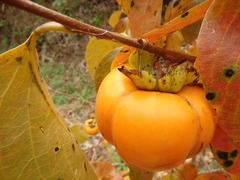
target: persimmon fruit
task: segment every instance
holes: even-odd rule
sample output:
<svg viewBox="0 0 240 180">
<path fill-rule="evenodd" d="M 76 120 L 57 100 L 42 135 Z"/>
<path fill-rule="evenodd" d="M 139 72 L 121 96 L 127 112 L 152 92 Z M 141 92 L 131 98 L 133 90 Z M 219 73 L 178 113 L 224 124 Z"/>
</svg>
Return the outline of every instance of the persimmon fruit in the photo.
<svg viewBox="0 0 240 180">
<path fill-rule="evenodd" d="M 173 168 L 184 162 L 188 158 L 192 157 L 204 149 L 210 142 L 213 136 L 215 128 L 215 123 L 213 117 L 214 112 L 208 104 L 205 98 L 204 92 L 202 88 L 197 86 L 186 86 L 179 92 L 175 94 L 169 93 L 164 93 L 157 91 L 151 91 L 139 90 L 128 77 L 123 74 L 116 68 L 111 71 L 105 78 L 101 84 L 97 94 L 96 103 L 96 112 L 95 117 L 100 131 L 106 140 L 115 146 L 117 151 L 120 156 L 128 165 L 147 171 L 158 171 Z"/>
<path fill-rule="evenodd" d="M 91 135 L 95 135 L 99 132 L 99 128 L 98 127 L 95 119 L 87 119 L 84 123 L 83 130 L 84 128 L 85 133 Z"/>
</svg>

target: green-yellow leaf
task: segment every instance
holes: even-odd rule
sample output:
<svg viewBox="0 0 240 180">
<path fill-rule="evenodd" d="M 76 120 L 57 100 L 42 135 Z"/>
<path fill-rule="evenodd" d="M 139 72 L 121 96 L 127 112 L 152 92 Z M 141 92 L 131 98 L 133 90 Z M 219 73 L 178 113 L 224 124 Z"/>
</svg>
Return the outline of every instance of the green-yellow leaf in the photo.
<svg viewBox="0 0 240 180">
<path fill-rule="evenodd" d="M 105 77 L 110 71 L 110 67 L 112 62 L 114 58 L 119 52 L 121 49 L 121 47 L 116 48 L 111 50 L 104 56 L 96 69 L 96 71 L 94 79 L 94 84 L 96 91 L 97 91 L 102 81 Z"/>
<path fill-rule="evenodd" d="M 121 44 L 107 40 L 101 39 L 95 38 L 97 37 L 92 37 L 88 43 L 86 48 L 85 57 L 90 75 L 93 80 L 95 76 L 96 70 L 99 64 L 103 58 L 109 51 L 118 47 L 122 45 Z"/>
<path fill-rule="evenodd" d="M 0 55 L 0 145 L 0 175 L 1 179 L 81 179 L 92 180 L 97 179 L 96 176 L 74 137 L 67 128 L 62 118 L 58 113 L 55 108 L 44 81 L 41 77 L 38 66 L 38 59 L 36 49 L 36 41 L 40 33 L 50 30 L 56 30 L 71 33 L 61 25 L 56 23 L 48 23 L 36 29 L 25 43 L 15 48 Z"/>
<path fill-rule="evenodd" d="M 111 15 L 108 21 L 109 25 L 113 28 L 115 27 L 119 20 L 122 13 L 122 11 L 120 10 L 116 10 L 118 11 L 114 11 Z"/>
<path fill-rule="evenodd" d="M 89 138 L 89 137 L 85 132 L 83 129 L 83 126 L 79 125 L 71 125 L 69 128 L 74 135 L 76 139 L 79 143 L 82 143 L 88 140 Z"/>
<path fill-rule="evenodd" d="M 169 173 L 167 174 L 162 176 L 161 180 L 177 180 L 177 179 L 173 173 Z"/>
</svg>

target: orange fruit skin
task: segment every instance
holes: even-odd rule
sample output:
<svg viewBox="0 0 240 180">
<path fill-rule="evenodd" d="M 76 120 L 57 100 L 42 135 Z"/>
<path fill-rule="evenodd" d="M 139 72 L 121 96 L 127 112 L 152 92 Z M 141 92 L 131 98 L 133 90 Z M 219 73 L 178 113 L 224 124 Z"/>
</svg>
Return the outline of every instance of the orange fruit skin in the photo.
<svg viewBox="0 0 240 180">
<path fill-rule="evenodd" d="M 86 134 L 92 135 L 96 135 L 99 131 L 99 129 L 96 123 L 96 120 L 94 119 L 89 119 L 85 121 L 84 124 L 83 128 Z"/>
<path fill-rule="evenodd" d="M 96 100 L 96 118 L 100 131 L 107 141 L 114 145 L 119 155 L 128 165 L 147 171 L 156 171 L 170 169 L 175 167 L 182 163 L 188 158 L 196 154 L 209 144 L 213 135 L 215 127 L 214 121 L 212 117 L 213 114 L 205 99 L 204 93 L 202 88 L 194 86 L 185 87 L 177 94 L 165 93 L 154 91 L 148 91 L 140 90 L 133 84 L 131 80 L 116 69 L 109 73 L 100 86 Z"/>
<path fill-rule="evenodd" d="M 197 134 L 197 140 L 194 147 L 188 157 L 189 158 L 193 157 L 194 156 L 206 148 L 209 144 L 213 137 L 216 127 L 215 120 L 214 122 L 214 117 L 216 114 L 214 110 L 210 107 L 208 103 L 205 99 L 205 94 L 202 88 L 197 86 L 185 86 L 178 94 L 178 95 L 184 98 L 190 105 L 195 113 L 197 118 L 199 119 L 198 122 L 198 126 L 199 126 Z"/>
<path fill-rule="evenodd" d="M 137 90 L 137 88 L 129 79 L 129 78 L 124 75 L 123 75 L 116 69 L 115 69 L 111 71 L 109 75 L 105 77 L 99 88 L 96 99 L 96 102 L 95 117 L 97 121 L 99 129 L 102 134 L 106 140 L 113 144 L 112 135 L 112 127 L 111 129 L 112 123 L 112 118 L 114 114 L 115 107 L 124 95 L 133 90 Z"/>
</svg>

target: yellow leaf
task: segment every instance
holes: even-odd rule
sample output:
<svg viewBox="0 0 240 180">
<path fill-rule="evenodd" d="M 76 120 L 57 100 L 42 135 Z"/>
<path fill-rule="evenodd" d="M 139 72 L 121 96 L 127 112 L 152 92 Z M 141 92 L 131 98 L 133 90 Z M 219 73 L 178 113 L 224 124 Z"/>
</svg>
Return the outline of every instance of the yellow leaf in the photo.
<svg viewBox="0 0 240 180">
<path fill-rule="evenodd" d="M 83 127 L 79 125 L 72 125 L 69 127 L 71 131 L 72 132 L 79 143 L 82 143 L 88 140 L 89 138 L 88 136 L 83 129 Z"/>
<path fill-rule="evenodd" d="M 95 73 L 96 71 L 94 79 L 94 84 L 96 91 L 97 91 L 102 81 L 105 77 L 110 71 L 110 67 L 112 62 L 114 58 L 121 49 L 121 47 L 120 47 L 113 49 L 109 51 L 109 52 L 105 54 L 97 67 Z"/>
<path fill-rule="evenodd" d="M 166 43 L 166 49 L 171 50 L 177 52 L 184 53 L 184 50 L 182 48 L 184 41 L 184 39 L 181 32 L 179 31 L 175 31 L 177 32 L 174 32 L 171 34 L 167 36 Z"/>
<path fill-rule="evenodd" d="M 117 2 L 122 8 L 125 14 L 128 14 L 129 10 L 133 3 L 133 1 L 131 0 L 116 0 Z"/>
<path fill-rule="evenodd" d="M 109 25 L 113 28 L 115 27 L 119 20 L 122 13 L 122 11 L 118 10 L 119 11 L 114 11 L 111 15 L 108 21 Z"/>
<path fill-rule="evenodd" d="M 163 176 L 162 176 L 161 180 L 177 180 L 177 179 L 173 173 L 169 173 L 167 174 Z"/>
<path fill-rule="evenodd" d="M 87 62 L 88 70 L 92 79 L 94 80 L 96 70 L 99 64 L 102 60 L 103 58 L 109 51 L 118 47 L 122 45 L 121 44 L 107 40 L 101 39 L 95 38 L 97 37 L 92 37 L 88 43 L 86 48 L 85 57 L 85 58 Z"/>
<path fill-rule="evenodd" d="M 36 41 L 40 33 L 50 30 L 55 30 L 72 33 L 61 25 L 53 22 L 39 27 L 34 31 L 26 42 L 19 46 L 0 55 L 0 73 L 1 77 L 0 82 L 0 175 L 1 179 L 81 179 L 92 180 L 97 179 L 96 176 L 74 137 L 67 128 L 62 118 L 58 113 L 55 108 L 44 81 L 41 77 L 38 65 L 38 59 L 36 49 Z"/>
</svg>

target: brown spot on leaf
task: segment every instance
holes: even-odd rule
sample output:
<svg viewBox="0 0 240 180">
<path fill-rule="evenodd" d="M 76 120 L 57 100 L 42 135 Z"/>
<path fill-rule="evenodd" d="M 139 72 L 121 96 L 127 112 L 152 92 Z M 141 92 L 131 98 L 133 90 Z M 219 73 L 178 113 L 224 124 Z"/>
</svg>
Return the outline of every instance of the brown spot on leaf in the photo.
<svg viewBox="0 0 240 180">
<path fill-rule="evenodd" d="M 175 7 L 182 1 L 180 0 L 176 0 L 173 5 L 173 7 Z"/>
<path fill-rule="evenodd" d="M 43 133 L 44 133 L 44 129 L 43 126 L 41 126 L 39 127 L 42 132 Z"/>
<path fill-rule="evenodd" d="M 232 158 L 233 158 L 237 157 L 238 153 L 238 150 L 235 150 L 230 153 L 230 154 Z"/>
<path fill-rule="evenodd" d="M 224 167 L 229 168 L 227 167 L 231 167 L 234 163 L 234 160 L 233 162 L 232 158 L 236 158 L 238 153 L 238 151 L 236 150 L 230 151 L 232 152 L 227 152 L 219 150 L 218 149 L 217 153 L 216 153 L 220 160 L 222 160 L 223 163 L 222 163 Z"/>
<path fill-rule="evenodd" d="M 58 152 L 59 151 L 59 147 L 55 147 L 55 152 Z"/>
<path fill-rule="evenodd" d="M 166 83 L 166 80 L 165 79 L 162 81 L 163 85 L 167 84 Z"/>
<path fill-rule="evenodd" d="M 79 144 L 77 140 L 75 138 L 75 142 L 78 144 Z"/>
<path fill-rule="evenodd" d="M 130 52 L 129 51 L 129 49 L 125 50 L 121 51 L 124 53 Z"/>
<path fill-rule="evenodd" d="M 183 18 L 187 16 L 188 16 L 189 12 L 185 12 L 185 13 L 181 15 L 181 18 Z"/>
<path fill-rule="evenodd" d="M 206 99 L 212 101 L 216 98 L 216 93 L 212 92 L 208 92 L 206 95 Z"/>
<path fill-rule="evenodd" d="M 223 151 L 219 151 L 221 150 L 217 151 L 217 155 L 220 159 L 225 160 L 228 158 L 228 153 Z"/>
<path fill-rule="evenodd" d="M 131 3 L 130 7 L 133 8 L 133 7 L 135 4 L 136 3 L 132 0 Z"/>
<path fill-rule="evenodd" d="M 20 63 L 22 62 L 23 57 L 21 55 L 20 57 L 16 57 L 15 60 Z"/>
<path fill-rule="evenodd" d="M 229 167 L 233 165 L 233 161 L 231 160 L 226 160 L 228 161 L 224 161 L 223 165 L 225 166 L 223 167 Z"/>
<path fill-rule="evenodd" d="M 85 171 L 87 171 L 87 167 L 85 161 L 84 163 L 84 167 Z"/>
<path fill-rule="evenodd" d="M 235 74 L 234 70 L 232 69 L 226 69 L 224 73 L 225 77 L 230 78 Z"/>
<path fill-rule="evenodd" d="M 72 144 L 73 153 L 75 150 L 75 146 L 76 145 Z"/>
</svg>

